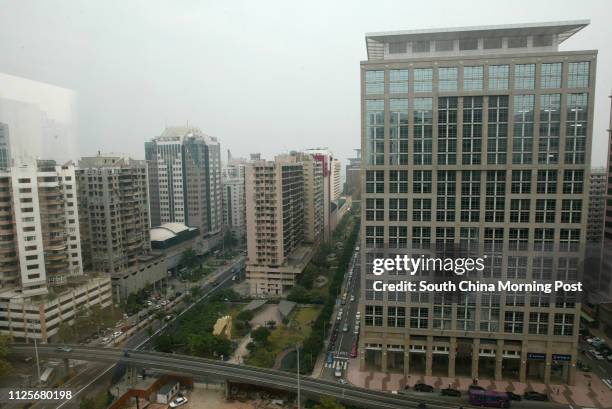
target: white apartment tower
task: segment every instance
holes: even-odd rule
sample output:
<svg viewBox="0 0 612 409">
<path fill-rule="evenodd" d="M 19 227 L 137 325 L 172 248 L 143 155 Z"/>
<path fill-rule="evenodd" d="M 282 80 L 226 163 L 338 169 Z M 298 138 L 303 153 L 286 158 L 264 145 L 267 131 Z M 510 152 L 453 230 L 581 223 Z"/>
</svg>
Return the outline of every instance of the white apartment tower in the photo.
<svg viewBox="0 0 612 409">
<path fill-rule="evenodd" d="M 13 251 L 3 252 L 0 264 L 2 268 L 1 287 L 21 286 L 23 294 L 28 296 L 46 293 L 49 286 L 65 284 L 69 277 L 82 275 L 80 235 L 78 219 L 78 208 L 74 166 L 70 164 L 59 166 L 52 161 L 38 161 L 11 168 L 9 172 L 0 174 L 2 221 L 1 229 L 3 233 L 2 248 Z"/>
<path fill-rule="evenodd" d="M 232 159 L 223 167 L 222 175 L 223 219 L 224 227 L 233 234 L 236 239 L 242 239 L 246 233 L 246 218 L 245 187 L 245 174 L 246 160 Z"/>
</svg>

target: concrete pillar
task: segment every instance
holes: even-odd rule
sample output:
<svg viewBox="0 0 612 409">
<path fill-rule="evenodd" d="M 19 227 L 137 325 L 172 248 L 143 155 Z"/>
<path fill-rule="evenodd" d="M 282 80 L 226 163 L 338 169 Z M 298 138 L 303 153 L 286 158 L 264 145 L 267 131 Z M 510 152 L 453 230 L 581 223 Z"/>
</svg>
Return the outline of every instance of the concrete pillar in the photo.
<svg viewBox="0 0 612 409">
<path fill-rule="evenodd" d="M 456 365 L 456 361 L 457 341 L 455 337 L 450 337 L 449 354 L 448 358 L 449 362 L 448 375 L 451 379 L 455 377 Z"/>
<path fill-rule="evenodd" d="M 552 356 L 551 354 L 547 353 L 545 358 L 544 375 L 544 382 L 547 386 L 550 382 L 551 374 Z M 547 345 L 547 350 L 550 351 L 551 349 L 550 342 L 548 346 Z"/>
<path fill-rule="evenodd" d="M 478 372 L 479 354 L 480 344 L 479 339 L 475 339 L 473 340 L 472 361 L 471 375 L 472 379 L 474 379 L 478 378 Z"/>
<path fill-rule="evenodd" d="M 360 343 L 359 348 L 359 357 L 360 371 L 364 371 L 366 370 L 365 351 L 363 344 Z"/>
<path fill-rule="evenodd" d="M 409 335 L 405 337 L 404 346 L 404 375 L 407 376 L 409 375 L 410 359 L 410 337 Z"/>
<path fill-rule="evenodd" d="M 576 355 L 572 355 L 571 360 L 569 364 L 569 372 L 567 377 L 567 381 L 570 386 L 574 386 L 575 384 L 576 370 L 576 363 L 577 359 Z"/>
<path fill-rule="evenodd" d="M 503 354 L 504 341 L 500 339 L 497 342 L 495 362 L 495 368 L 494 377 L 495 381 L 501 381 L 502 379 Z"/>
<path fill-rule="evenodd" d="M 224 390 L 225 398 L 228 399 L 230 398 L 231 386 L 230 382 L 227 380 L 225 380 Z"/>
<path fill-rule="evenodd" d="M 432 362 L 433 358 L 432 354 L 433 348 L 433 336 L 428 336 L 427 338 L 426 353 L 426 366 L 425 375 L 428 376 L 432 376 Z"/>
<path fill-rule="evenodd" d="M 381 354 L 381 368 L 382 372 L 387 372 L 387 365 L 388 355 L 387 346 L 385 342 L 383 345 L 382 343 Z"/>
<path fill-rule="evenodd" d="M 527 348 L 528 346 L 526 340 L 522 345 L 520 362 L 519 377 L 519 381 L 523 383 L 527 382 L 526 381 L 526 377 L 527 357 Z"/>
</svg>

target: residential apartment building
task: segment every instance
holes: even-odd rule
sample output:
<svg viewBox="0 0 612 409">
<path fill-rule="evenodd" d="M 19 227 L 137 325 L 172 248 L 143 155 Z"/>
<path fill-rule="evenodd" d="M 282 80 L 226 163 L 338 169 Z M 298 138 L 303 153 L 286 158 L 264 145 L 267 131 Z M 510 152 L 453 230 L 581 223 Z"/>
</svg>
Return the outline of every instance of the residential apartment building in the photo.
<svg viewBox="0 0 612 409">
<path fill-rule="evenodd" d="M 606 168 L 592 168 L 590 174 L 589 195 L 589 199 L 587 223 L 587 231 L 586 238 L 589 243 L 601 244 L 603 239 L 605 204 L 605 200 L 608 174 Z"/>
<path fill-rule="evenodd" d="M 11 153 L 9 133 L 9 129 L 8 125 L 0 122 L 0 170 L 7 170 L 11 165 Z"/>
<path fill-rule="evenodd" d="M 296 277 L 302 272 L 312 255 L 312 248 L 304 243 L 304 200 L 304 166 L 295 156 L 284 155 L 276 157 L 274 161 L 259 160 L 250 162 L 246 169 L 246 185 L 247 255 L 246 275 L 251 295 L 262 297 L 281 297 L 295 284 Z"/>
<path fill-rule="evenodd" d="M 579 282 L 585 250 L 595 74 L 597 50 L 561 51 L 558 45 L 587 25 L 587 21 L 372 33 L 366 36 L 368 60 L 361 63 L 362 147 L 362 254 L 362 298 L 360 306 L 364 320 L 359 343 L 360 367 L 366 369 L 454 377 L 555 381 L 574 384 L 581 300 L 574 293 L 512 292 L 374 292 L 373 281 L 393 282 L 451 278 L 439 271 L 421 271 L 415 276 L 394 273 L 376 276 L 371 273 L 374 258 L 406 254 L 433 257 L 486 257 L 484 271 L 461 278 L 488 283 L 508 280 L 513 283 L 562 281 Z"/>
<path fill-rule="evenodd" d="M 314 159 L 311 155 L 300 153 L 294 155 L 298 161 L 302 163 L 304 183 L 304 240 L 306 243 L 317 244 L 322 241 L 324 230 L 324 220 L 323 216 L 324 206 L 323 202 L 324 198 L 323 185 L 323 170 L 321 162 Z"/>
<path fill-rule="evenodd" d="M 244 239 L 246 232 L 246 212 L 245 189 L 245 176 L 246 160 L 242 159 L 235 159 L 231 158 L 226 165 L 223 166 L 221 182 L 222 187 L 223 209 L 223 222 L 225 230 L 232 232 L 233 236 L 239 240 Z"/>
<path fill-rule="evenodd" d="M 361 186 L 361 149 L 355 149 L 356 154 L 354 158 L 348 158 L 349 163 L 346 165 L 345 172 L 345 184 L 344 193 L 348 196 L 352 196 L 353 200 L 360 200 Z"/>
<path fill-rule="evenodd" d="M 342 193 L 341 172 L 341 167 L 342 169 L 341 163 L 337 158 L 333 158 L 331 162 L 331 177 L 330 175 L 331 181 L 331 200 L 337 202 L 340 198 Z"/>
<path fill-rule="evenodd" d="M 75 167 L 70 163 L 61 166 L 50 160 L 24 161 L 24 162 L 0 173 L 0 333 L 9 335 L 19 340 L 29 340 L 36 338 L 44 342 L 57 333 L 60 322 L 64 320 L 71 322 L 78 307 L 98 304 L 109 305 L 105 295 L 110 296 L 110 282 L 109 278 L 90 280 L 83 276 Z M 92 285 L 101 291 L 93 290 Z"/>
<path fill-rule="evenodd" d="M 77 187 L 79 199 L 79 215 L 83 248 L 83 263 L 87 270 L 109 273 L 124 272 L 139 266 L 139 256 L 150 252 L 147 165 L 144 160 L 135 160 L 125 155 L 111 154 L 99 154 L 92 157 L 83 157 L 79 162 L 77 172 Z"/>
<path fill-rule="evenodd" d="M 70 163 L 59 167 L 55 162 L 38 160 L 25 163 L 0 174 L 0 182 L 2 194 L 2 222 L 3 238 L 2 287 L 20 286 L 24 295 L 29 296 L 47 293 L 48 286 L 62 285 L 67 283 L 69 277 L 83 275 L 81 253 L 80 234 L 78 220 L 78 207 L 74 166 Z"/>
<path fill-rule="evenodd" d="M 216 138 L 205 135 L 198 128 L 188 127 L 170 127 L 165 129 L 162 135 L 145 144 L 145 154 L 149 167 L 149 184 L 152 227 L 173 222 L 182 223 L 198 228 L 204 236 L 211 236 L 220 233 L 222 225 L 221 164 L 219 143 Z"/>
</svg>

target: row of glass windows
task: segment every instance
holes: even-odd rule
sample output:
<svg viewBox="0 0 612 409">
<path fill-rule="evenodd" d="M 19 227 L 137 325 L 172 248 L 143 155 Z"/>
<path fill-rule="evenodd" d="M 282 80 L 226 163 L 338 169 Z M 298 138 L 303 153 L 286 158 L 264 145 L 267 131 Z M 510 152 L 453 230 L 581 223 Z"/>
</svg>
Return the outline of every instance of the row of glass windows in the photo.
<svg viewBox="0 0 612 409">
<path fill-rule="evenodd" d="M 492 307 L 499 308 L 500 306 L 515 307 L 522 307 L 529 306 L 539 308 L 575 308 L 576 304 L 576 293 L 556 292 L 553 294 L 538 294 L 516 291 L 508 291 L 503 293 L 497 292 L 483 292 L 479 294 L 471 293 L 469 295 L 459 293 L 452 297 L 433 297 L 427 292 L 399 292 L 391 291 L 389 292 L 375 291 L 374 283 L 381 280 L 367 279 L 366 284 L 365 297 L 366 301 L 387 301 L 399 303 L 424 304 L 432 303 L 438 305 L 451 305 L 454 303 L 461 305 L 480 305 L 484 307 Z M 387 280 L 385 284 L 396 284 L 402 282 L 397 280 Z"/>
<path fill-rule="evenodd" d="M 408 226 L 391 226 L 371 225 L 367 225 L 365 231 L 366 247 L 372 249 L 392 248 L 405 249 L 411 248 L 415 250 L 423 249 L 432 250 L 432 243 L 437 248 L 453 247 L 457 244 L 470 244 L 476 251 L 481 244 L 477 237 L 455 237 L 456 231 L 455 227 L 444 226 L 433 228 L 429 226 L 412 226 L 410 237 Z M 557 250 L 561 252 L 575 252 L 579 250 L 581 230 L 573 228 L 559 228 L 559 237 L 555 237 L 555 229 L 537 228 L 533 229 L 520 227 L 507 229 L 508 237 L 504 238 L 504 228 L 487 227 L 484 231 L 484 241 L 482 245 L 486 251 L 502 251 L 505 242 L 509 251 L 547 251 Z M 387 235 L 385 238 L 385 230 L 387 230 Z"/>
<path fill-rule="evenodd" d="M 506 96 L 488 96 L 486 105 L 482 96 L 464 97 L 437 97 L 437 126 L 434 127 L 434 98 L 413 98 L 412 115 L 409 115 L 409 99 L 389 99 L 389 165 L 407 165 L 409 161 L 409 129 L 413 134 L 413 165 L 429 165 L 433 163 L 434 128 L 437 130 L 437 154 L 438 164 L 452 165 L 458 163 L 457 150 L 459 129 L 458 118 L 463 119 L 461 138 L 462 154 L 460 160 L 462 164 L 482 164 L 484 155 L 488 164 L 506 164 L 508 160 L 508 124 L 513 123 L 511 160 L 513 164 L 530 164 L 534 162 L 534 136 L 539 136 L 537 151 L 537 162 L 541 164 L 556 164 L 560 162 L 561 110 L 561 94 L 540 94 L 540 109 L 537 119 L 535 112 L 535 95 L 517 95 L 513 97 L 513 114 L 510 118 L 510 98 Z M 588 109 L 588 93 L 576 94 L 567 94 L 566 113 L 564 126 L 565 134 L 565 154 L 563 159 L 565 164 L 585 164 Z M 385 157 L 385 99 L 366 100 L 366 160 L 368 165 L 383 165 Z M 483 153 L 482 140 L 487 137 L 487 150 Z M 458 108 L 460 99 L 464 108 Z"/>
<path fill-rule="evenodd" d="M 562 199 L 558 208 L 556 199 L 536 199 L 533 207 L 531 199 L 508 199 L 503 196 L 487 196 L 484 205 L 481 210 L 480 185 L 461 183 L 461 196 L 447 195 L 448 190 L 455 191 L 455 186 L 444 185 L 446 196 L 441 195 L 437 196 L 437 203 L 430 198 L 412 198 L 410 208 L 408 198 L 394 198 L 388 199 L 387 208 L 385 209 L 385 200 L 381 198 L 366 198 L 366 221 L 382 221 L 386 220 L 400 222 L 410 220 L 416 222 L 432 221 L 433 220 L 450 222 L 458 220 L 465 222 L 479 222 L 482 217 L 485 222 L 538 223 L 544 223 L 581 224 L 583 204 L 581 199 Z M 546 229 L 547 233 L 553 234 L 554 229 Z M 509 203 L 509 210 L 505 207 Z M 485 214 L 480 215 L 483 209 Z"/>
<path fill-rule="evenodd" d="M 436 192 L 437 196 L 455 195 L 457 185 L 461 182 L 461 192 L 465 191 L 463 186 L 480 186 L 484 184 L 486 196 L 502 196 L 506 194 L 506 181 L 508 177 L 509 193 L 524 195 L 534 193 L 551 195 L 559 193 L 568 194 L 582 194 L 584 190 L 585 174 L 583 169 L 566 169 L 562 171 L 551 169 L 530 170 L 526 169 L 509 171 L 503 170 L 490 170 L 486 171 L 472 170 L 467 171 L 439 170 L 435 173 L 436 177 Z M 399 193 L 430 194 L 433 190 L 433 170 L 412 170 L 412 190 L 409 190 L 409 170 L 388 170 L 387 185 L 385 189 L 385 170 L 366 170 L 366 193 L 371 194 Z M 475 193 L 472 187 L 467 192 Z M 532 183 L 532 176 L 536 177 Z M 536 189 L 531 189 L 534 184 Z M 562 186 L 558 190 L 558 185 Z M 562 176 L 562 180 L 558 179 Z"/>
<path fill-rule="evenodd" d="M 566 88 L 585 88 L 589 86 L 590 63 L 586 62 L 572 62 L 567 64 L 567 79 Z M 514 69 L 514 79 L 513 88 L 522 90 L 527 89 L 536 89 L 536 64 L 515 64 Z M 563 63 L 542 63 L 540 71 L 540 82 L 539 87 L 543 89 L 561 88 Z M 487 90 L 508 90 L 510 85 L 510 65 L 489 65 L 488 70 L 488 77 Z M 476 91 L 485 89 L 485 66 L 464 66 L 463 72 L 462 90 L 467 91 Z M 459 90 L 459 67 L 440 67 L 438 71 L 438 92 L 453 92 Z M 434 68 L 417 68 L 412 70 L 413 74 L 412 88 L 415 93 L 433 91 Z M 389 94 L 409 93 L 409 69 L 404 69 L 389 70 Z M 385 70 L 368 70 L 365 74 L 365 95 L 383 94 L 385 90 Z"/>
<path fill-rule="evenodd" d="M 383 327 L 421 329 L 426 329 L 430 328 L 447 330 L 499 332 L 521 334 L 568 336 L 574 335 L 574 327 L 575 315 L 571 313 L 558 313 L 513 311 L 503 311 L 498 307 L 479 308 L 479 319 L 477 323 L 476 314 L 476 305 L 469 302 L 469 296 L 465 296 L 465 303 L 458 304 L 454 309 L 450 306 L 434 306 L 432 311 L 427 307 L 386 306 L 386 326 L 383 311 L 385 307 L 378 305 L 365 305 L 364 322 L 366 327 Z"/>
</svg>

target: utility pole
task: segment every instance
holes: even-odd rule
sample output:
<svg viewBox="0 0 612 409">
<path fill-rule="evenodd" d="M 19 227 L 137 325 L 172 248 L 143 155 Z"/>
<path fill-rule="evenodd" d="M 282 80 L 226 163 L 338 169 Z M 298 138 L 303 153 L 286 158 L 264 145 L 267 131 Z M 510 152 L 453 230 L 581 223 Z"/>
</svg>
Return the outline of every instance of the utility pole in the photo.
<svg viewBox="0 0 612 409">
<path fill-rule="evenodd" d="M 300 409 L 301 406 L 300 401 L 300 345 L 298 344 L 296 345 L 297 353 L 297 408 Z"/>
<path fill-rule="evenodd" d="M 37 346 L 37 342 L 36 337 L 34 337 L 35 355 L 36 359 L 37 371 L 38 378 L 37 379 L 36 385 L 39 385 L 41 376 L 40 370 L 39 357 Z"/>
</svg>

